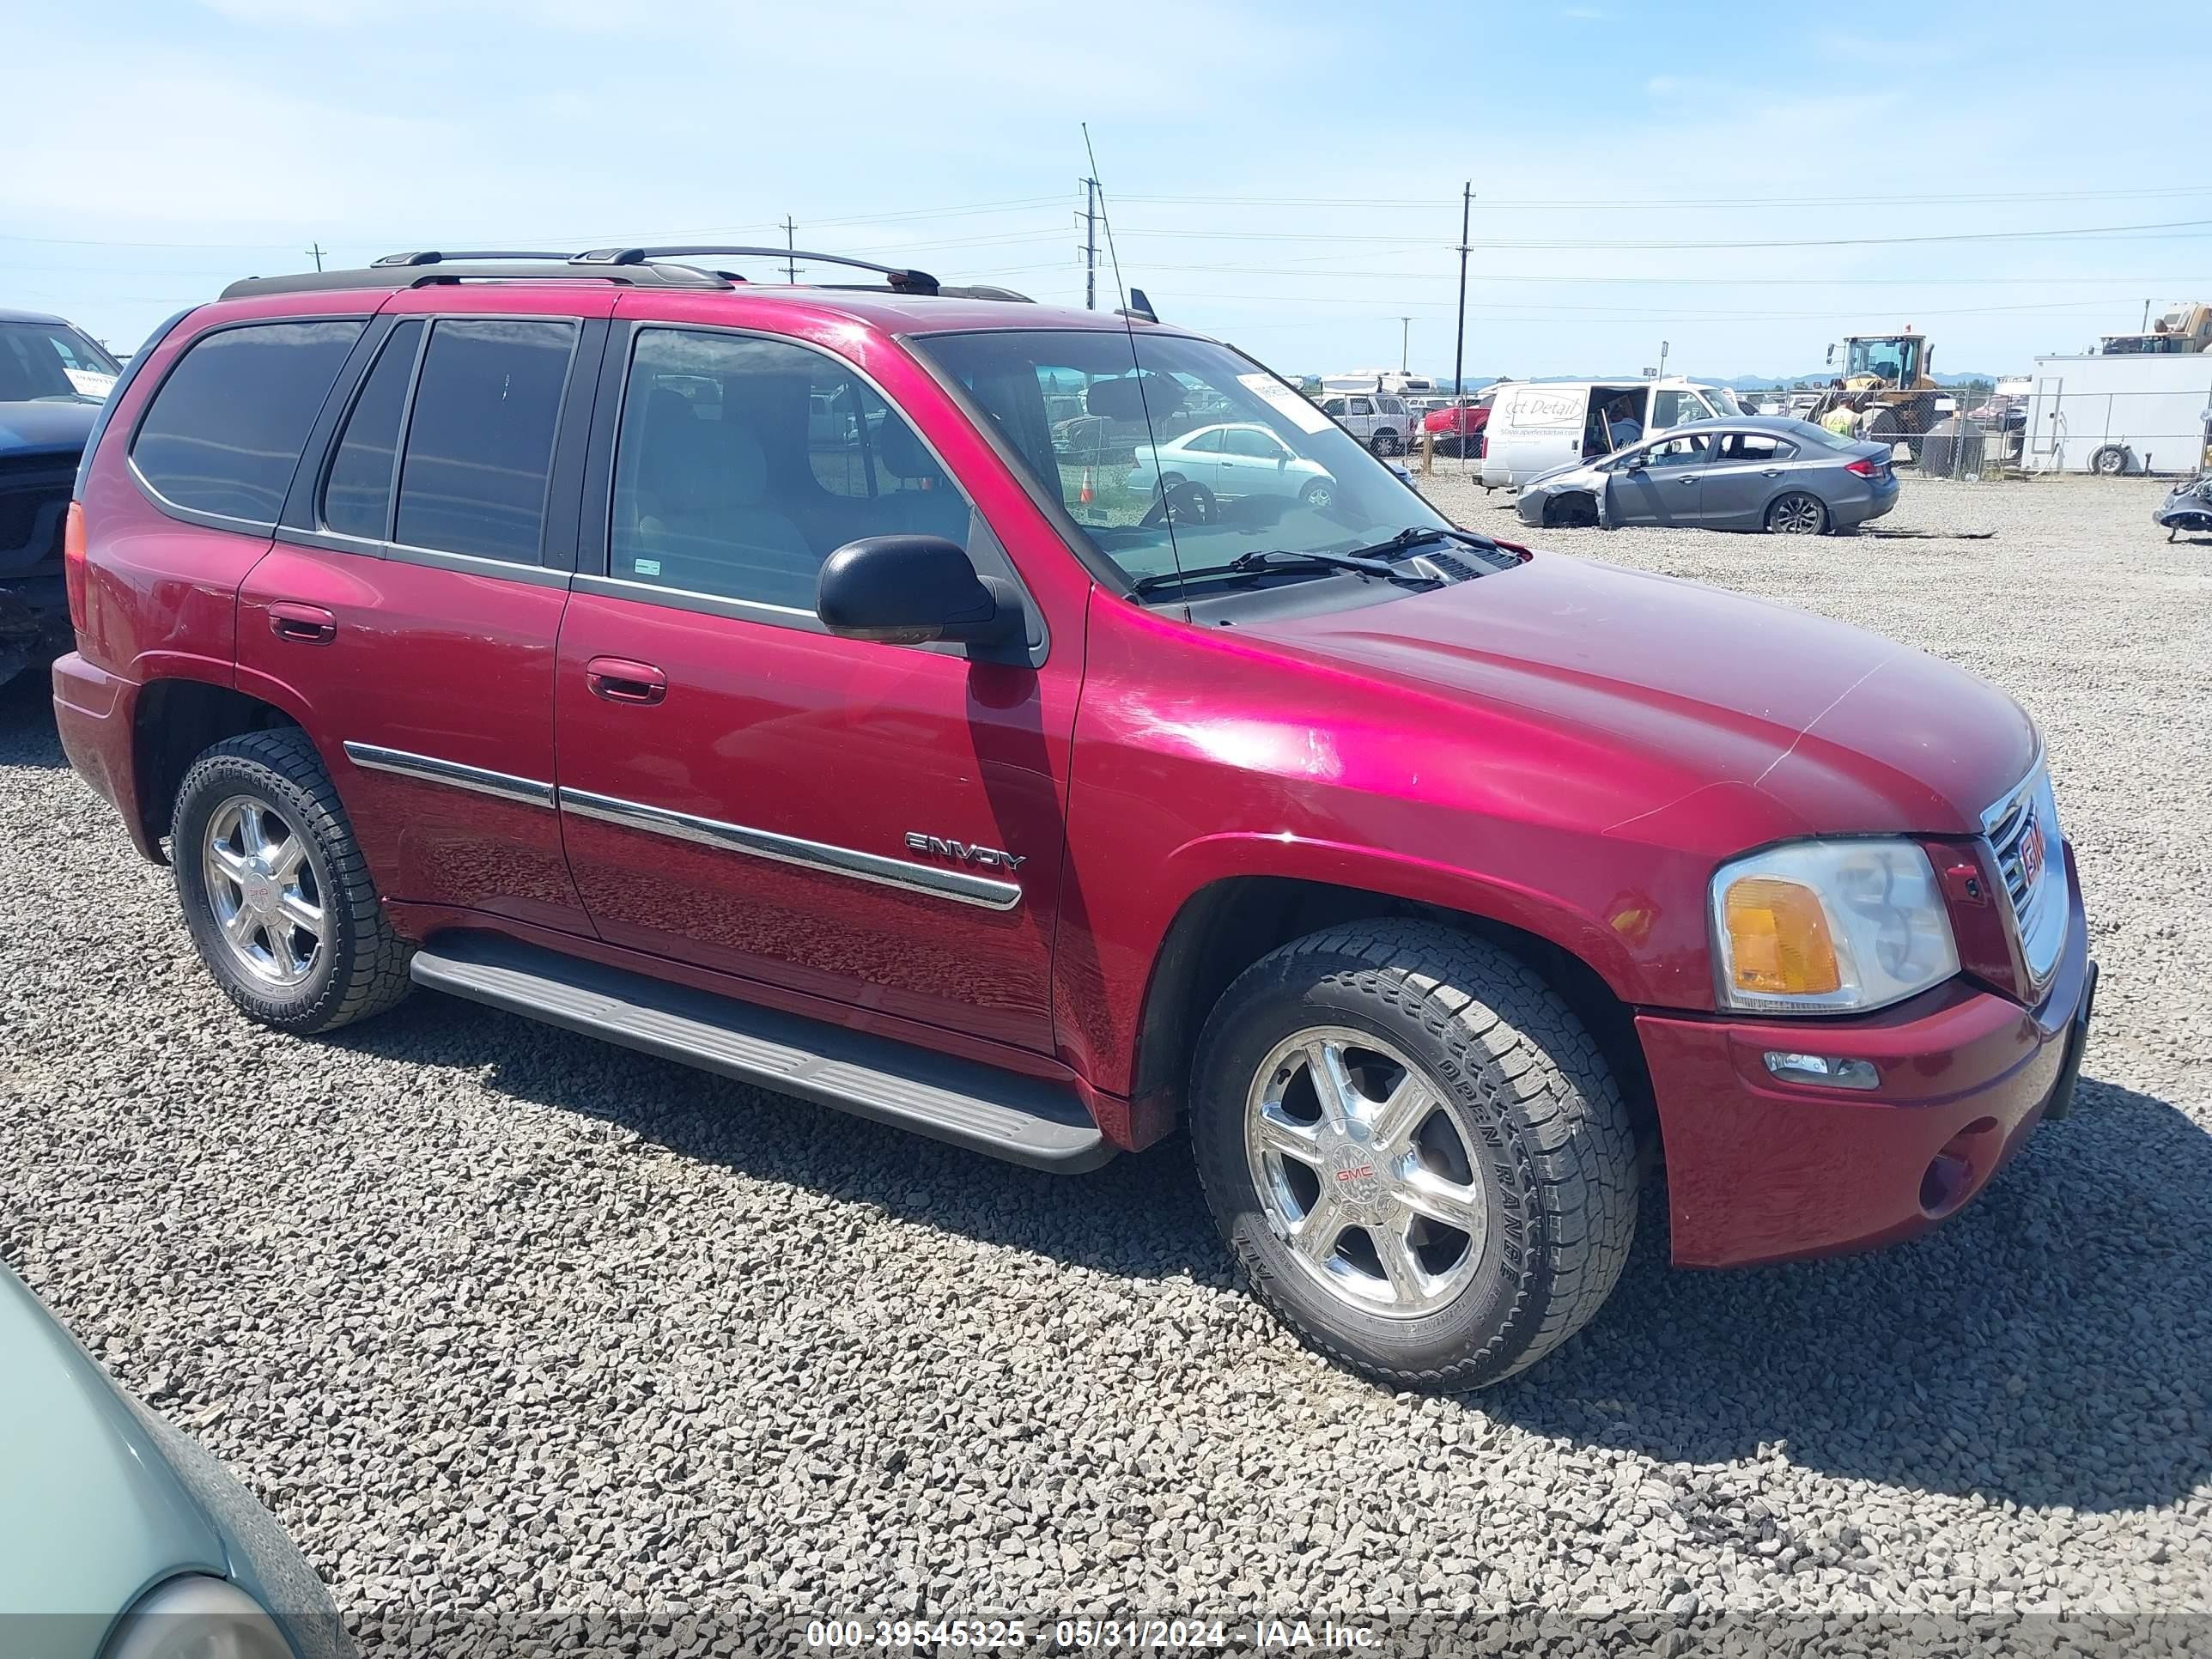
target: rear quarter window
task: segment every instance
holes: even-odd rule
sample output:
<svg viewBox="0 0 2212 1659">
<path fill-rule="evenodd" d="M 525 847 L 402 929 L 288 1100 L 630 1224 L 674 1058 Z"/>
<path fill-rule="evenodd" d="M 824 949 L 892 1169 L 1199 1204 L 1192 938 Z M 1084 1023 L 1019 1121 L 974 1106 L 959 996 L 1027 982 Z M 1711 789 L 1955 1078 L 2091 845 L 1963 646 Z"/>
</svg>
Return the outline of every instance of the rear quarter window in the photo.
<svg viewBox="0 0 2212 1659">
<path fill-rule="evenodd" d="M 366 327 L 366 319 L 252 324 L 216 330 L 193 342 L 156 392 L 137 432 L 130 455 L 142 478 L 164 501 L 177 507 L 262 526 L 274 526 L 312 426 L 342 367 Z"/>
</svg>

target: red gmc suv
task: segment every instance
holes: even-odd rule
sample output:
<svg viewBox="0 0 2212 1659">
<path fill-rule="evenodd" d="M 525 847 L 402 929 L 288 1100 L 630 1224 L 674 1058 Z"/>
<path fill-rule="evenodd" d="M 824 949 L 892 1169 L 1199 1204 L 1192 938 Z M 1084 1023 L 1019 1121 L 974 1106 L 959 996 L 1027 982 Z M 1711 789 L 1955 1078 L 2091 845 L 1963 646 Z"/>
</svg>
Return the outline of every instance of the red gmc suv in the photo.
<svg viewBox="0 0 2212 1659">
<path fill-rule="evenodd" d="M 1674 1260 L 1698 1267 L 1769 1261 L 1899 1241 L 1956 1212 L 2073 1092 L 2096 974 L 2035 726 L 2010 699 L 1943 663 L 1811 615 L 1456 530 L 1292 387 L 1235 349 L 1137 314 L 1108 318 L 848 260 L 854 286 L 769 286 L 762 250 L 668 247 L 554 255 L 396 255 L 369 270 L 243 282 L 165 328 L 131 363 L 85 454 L 65 549 L 76 650 L 54 670 L 67 751 L 148 858 L 166 861 L 208 970 L 250 1018 L 302 1035 L 388 1009 L 418 983 L 1042 1169 L 1079 1171 L 1187 1126 L 1207 1198 L 1253 1288 L 1316 1347 L 1395 1382 L 1479 1385 L 1531 1365 L 1596 1312 L 1629 1251 L 1640 1170 L 1663 1166 Z M 1130 466 L 1132 431 L 1181 456 L 1175 477 Z"/>
</svg>

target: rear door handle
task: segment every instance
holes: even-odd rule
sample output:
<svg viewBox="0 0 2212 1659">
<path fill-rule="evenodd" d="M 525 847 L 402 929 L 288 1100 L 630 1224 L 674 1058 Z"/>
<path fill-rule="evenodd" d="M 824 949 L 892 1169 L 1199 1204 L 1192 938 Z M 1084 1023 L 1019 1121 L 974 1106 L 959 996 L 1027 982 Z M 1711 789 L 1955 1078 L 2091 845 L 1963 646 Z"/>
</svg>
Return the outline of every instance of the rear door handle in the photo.
<svg viewBox="0 0 2212 1659">
<path fill-rule="evenodd" d="M 268 608 L 270 629 L 280 639 L 311 644 L 325 644 L 334 641 L 337 626 L 333 612 L 320 606 L 292 601 L 273 601 Z"/>
<path fill-rule="evenodd" d="M 605 656 L 590 659 L 586 666 L 586 679 L 593 694 L 608 702 L 649 705 L 662 702 L 667 692 L 667 679 L 663 671 L 653 665 L 628 659 Z"/>
<path fill-rule="evenodd" d="M 1780 468 L 1764 469 L 1763 476 L 1768 478 L 1777 478 L 1783 475 Z"/>
<path fill-rule="evenodd" d="M 1684 476 L 1678 479 L 1679 483 L 1686 485 L 1698 483 L 1701 480 L 1698 475 Z"/>
</svg>

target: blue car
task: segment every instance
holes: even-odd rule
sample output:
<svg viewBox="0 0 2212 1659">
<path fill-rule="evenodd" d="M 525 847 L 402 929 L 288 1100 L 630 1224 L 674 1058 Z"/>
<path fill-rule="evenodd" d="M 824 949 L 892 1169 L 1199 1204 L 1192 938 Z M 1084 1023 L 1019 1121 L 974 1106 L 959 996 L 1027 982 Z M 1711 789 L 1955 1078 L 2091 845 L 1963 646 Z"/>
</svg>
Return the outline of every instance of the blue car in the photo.
<svg viewBox="0 0 2212 1659">
<path fill-rule="evenodd" d="M 58 317 L 0 308 L 0 684 L 69 648 L 70 631 L 65 597 L 63 556 L 64 516 L 79 458 L 122 368 L 101 347 Z"/>
<path fill-rule="evenodd" d="M 0 1629 L 8 1654 L 45 1659 L 349 1659 L 352 1651 L 325 1587 L 268 1512 L 205 1451 L 126 1395 L 7 1269 L 0 1267 Z"/>
</svg>

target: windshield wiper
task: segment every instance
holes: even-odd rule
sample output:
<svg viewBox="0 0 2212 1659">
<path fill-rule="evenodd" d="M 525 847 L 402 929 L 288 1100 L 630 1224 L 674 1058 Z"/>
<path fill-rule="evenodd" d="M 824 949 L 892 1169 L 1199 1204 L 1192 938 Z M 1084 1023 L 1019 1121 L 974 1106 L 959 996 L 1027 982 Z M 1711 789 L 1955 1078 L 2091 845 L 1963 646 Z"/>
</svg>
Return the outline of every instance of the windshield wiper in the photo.
<svg viewBox="0 0 2212 1659">
<path fill-rule="evenodd" d="M 1448 526 L 1410 526 L 1382 542 L 1352 550 L 1347 557 L 1375 559 L 1399 554 L 1424 542 L 1440 539 L 1454 540 L 1480 550 L 1497 551 L 1498 544 L 1489 537 Z"/>
<path fill-rule="evenodd" d="M 1273 572 L 1318 574 L 1334 570 L 1349 571 L 1365 579 L 1381 578 L 1403 586 L 1426 588 L 1442 585 L 1437 579 L 1398 570 L 1383 559 L 1357 553 L 1303 552 L 1278 550 L 1255 550 L 1223 564 L 1191 569 L 1164 572 L 1140 579 L 1132 586 L 1132 595 L 1139 596 L 1203 579 L 1255 575 Z"/>
</svg>

